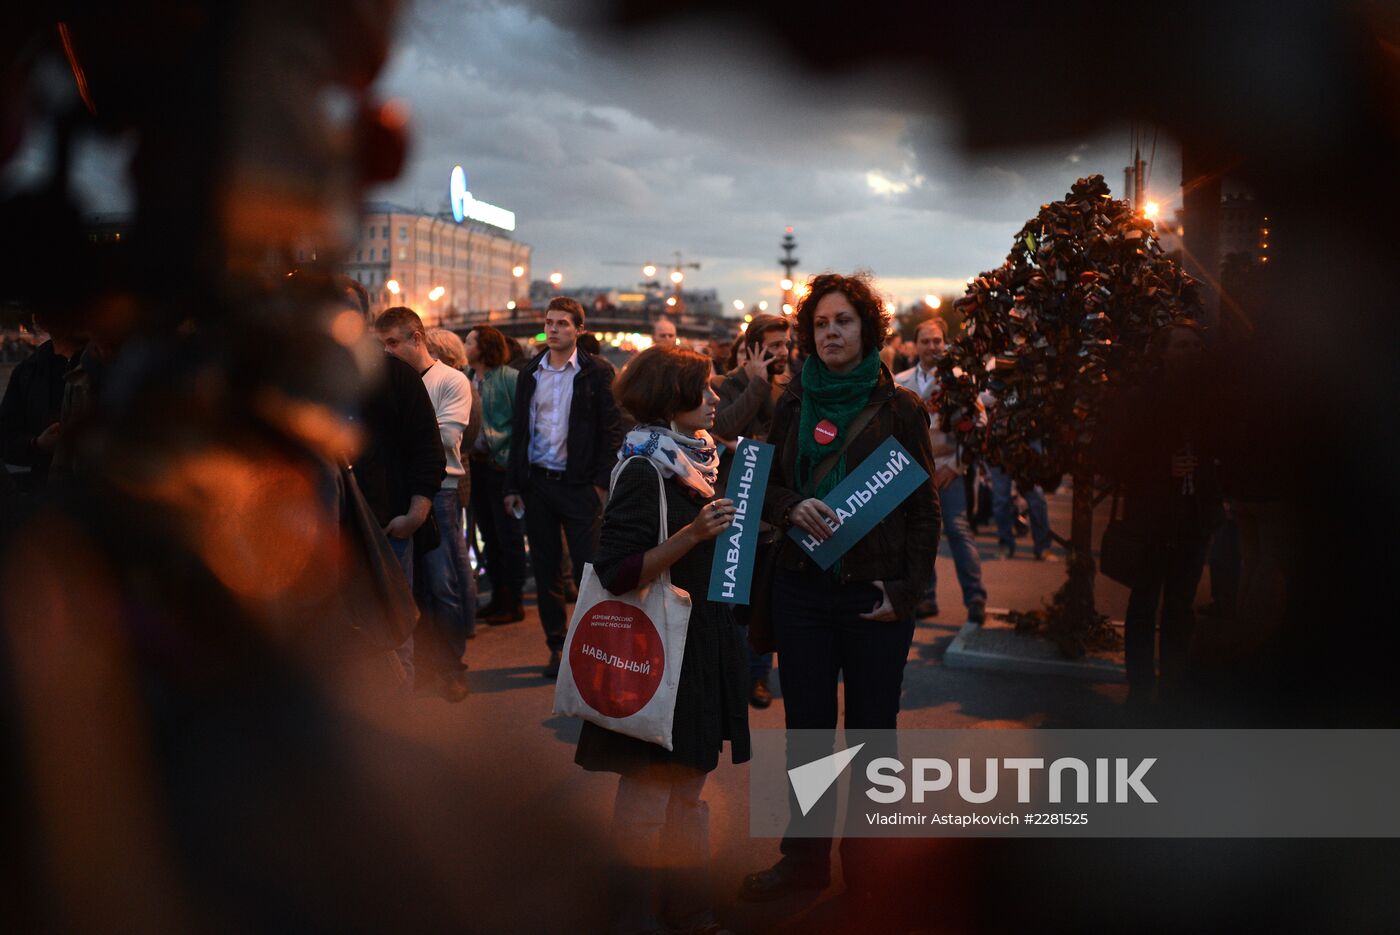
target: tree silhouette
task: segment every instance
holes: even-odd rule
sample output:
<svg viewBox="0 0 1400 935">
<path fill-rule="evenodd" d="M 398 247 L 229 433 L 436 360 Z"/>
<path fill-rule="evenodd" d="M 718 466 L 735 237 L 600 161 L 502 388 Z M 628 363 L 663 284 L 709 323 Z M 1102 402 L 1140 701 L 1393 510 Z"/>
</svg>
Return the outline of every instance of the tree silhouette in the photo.
<svg viewBox="0 0 1400 935">
<path fill-rule="evenodd" d="M 1101 175 L 1077 180 L 1064 200 L 1047 204 L 1021 229 L 1004 264 L 975 278 L 955 306 L 964 318 L 964 329 L 941 360 L 939 410 L 964 451 L 1002 467 L 1018 482 L 1054 489 L 1067 473 L 1073 480 L 1073 520 L 1068 545 L 1067 581 L 1043 612 L 1017 615 L 1020 627 L 1042 627 L 1067 656 L 1078 657 L 1089 647 L 1117 642 L 1094 604 L 1095 565 L 1092 552 L 1092 516 L 1094 505 L 1094 445 L 1110 399 L 1139 370 L 1150 336 L 1160 328 L 1198 310 L 1194 281 L 1160 251 L 1152 221 L 1134 212 L 1128 202 L 1113 199 Z M 985 391 L 991 404 L 985 427 L 974 418 L 976 398 Z"/>
</svg>

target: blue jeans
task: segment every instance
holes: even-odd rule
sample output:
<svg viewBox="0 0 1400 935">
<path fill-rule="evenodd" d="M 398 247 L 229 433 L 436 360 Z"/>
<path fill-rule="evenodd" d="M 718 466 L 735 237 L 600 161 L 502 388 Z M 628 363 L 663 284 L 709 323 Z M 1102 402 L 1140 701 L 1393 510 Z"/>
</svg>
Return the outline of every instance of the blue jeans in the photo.
<svg viewBox="0 0 1400 935">
<path fill-rule="evenodd" d="M 417 661 L 422 665 L 449 676 L 455 676 L 466 668 L 461 661 L 468 633 L 474 624 L 475 604 L 475 579 L 468 574 L 464 583 L 462 569 L 467 560 L 459 497 L 455 488 L 439 490 L 434 497 L 433 510 L 442 537 L 438 547 L 420 557 L 413 587 L 426 625 L 419 630 L 420 641 L 428 649 L 427 658 L 420 655 Z"/>
<path fill-rule="evenodd" d="M 971 607 L 974 602 L 986 603 L 987 593 L 982 583 L 980 561 L 968 519 L 966 487 L 960 476 L 939 492 L 943 529 L 954 564 L 965 607 Z M 926 596 L 932 599 L 936 597 L 937 572 L 935 566 Z"/>
<path fill-rule="evenodd" d="M 412 589 L 414 580 L 413 539 L 400 539 L 389 536 L 388 541 Z M 413 661 L 414 643 L 413 635 L 411 633 L 404 643 L 395 650 L 404 672 L 408 686 L 412 686 L 414 675 L 414 665 Z"/>
<path fill-rule="evenodd" d="M 993 513 L 997 527 L 999 544 L 1009 549 L 1014 555 L 1016 545 L 1015 538 L 1011 478 L 1001 467 L 991 466 L 990 476 L 993 493 Z M 1052 543 L 1048 519 L 1048 505 L 1039 487 L 1019 488 L 1027 503 L 1034 552 L 1037 556 L 1049 550 Z"/>
</svg>

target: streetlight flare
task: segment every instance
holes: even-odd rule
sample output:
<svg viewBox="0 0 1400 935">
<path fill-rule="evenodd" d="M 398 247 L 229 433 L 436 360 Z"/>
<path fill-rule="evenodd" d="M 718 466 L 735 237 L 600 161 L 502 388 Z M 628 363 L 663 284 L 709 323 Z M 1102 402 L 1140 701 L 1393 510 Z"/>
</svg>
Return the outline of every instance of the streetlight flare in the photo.
<svg viewBox="0 0 1400 935">
<path fill-rule="evenodd" d="M 671 282 L 678 285 L 684 280 L 684 273 L 679 270 L 671 271 L 670 278 L 669 276 Z"/>
<path fill-rule="evenodd" d="M 428 295 L 429 301 L 436 301 L 442 298 L 445 293 L 445 288 L 442 286 L 436 286 L 429 291 Z"/>
<path fill-rule="evenodd" d="M 924 302 L 930 309 L 938 309 L 941 305 L 941 300 L 938 296 L 931 294 L 924 295 Z"/>
<path fill-rule="evenodd" d="M 390 279 L 386 281 L 385 285 L 387 289 L 391 294 L 398 295 L 401 288 L 399 282 L 395 279 Z"/>
<path fill-rule="evenodd" d="M 563 277 L 562 273 L 555 271 L 557 272 L 552 272 L 548 278 L 550 283 L 556 286 L 560 285 L 563 281 Z"/>
<path fill-rule="evenodd" d="M 674 296 L 667 298 L 666 303 L 667 307 L 673 307 L 677 304 L 676 299 Z"/>
<path fill-rule="evenodd" d="M 782 311 L 784 315 L 788 315 L 792 314 L 793 310 L 793 305 L 784 303 L 782 307 Z"/>
<path fill-rule="evenodd" d="M 512 270 L 512 275 L 516 278 L 520 278 L 524 276 L 525 272 L 525 267 L 521 265 L 515 265 Z"/>
<path fill-rule="evenodd" d="M 758 302 L 757 307 L 760 311 L 766 311 L 768 307 L 768 303 L 767 300 L 762 300 Z"/>
<path fill-rule="evenodd" d="M 744 323 L 746 324 L 752 322 L 752 315 L 747 313 L 744 317 Z"/>
<path fill-rule="evenodd" d="M 780 286 L 783 291 L 791 291 L 793 288 L 793 282 L 790 278 L 785 278 L 780 281 Z"/>
<path fill-rule="evenodd" d="M 512 310 L 516 309 L 517 305 L 516 301 L 510 299 L 506 304 L 506 310 Z"/>
<path fill-rule="evenodd" d="M 1154 219 L 1160 214 L 1160 204 L 1155 201 L 1149 201 L 1144 205 L 1143 212 L 1144 216 L 1149 219 Z"/>
<path fill-rule="evenodd" d="M 642 269 L 643 275 L 649 279 L 656 275 L 657 269 L 655 265 L 651 264 L 647 264 Z"/>
<path fill-rule="evenodd" d="M 745 303 L 741 300 L 735 299 L 732 304 L 735 310 L 739 311 L 743 311 L 745 307 Z"/>
</svg>

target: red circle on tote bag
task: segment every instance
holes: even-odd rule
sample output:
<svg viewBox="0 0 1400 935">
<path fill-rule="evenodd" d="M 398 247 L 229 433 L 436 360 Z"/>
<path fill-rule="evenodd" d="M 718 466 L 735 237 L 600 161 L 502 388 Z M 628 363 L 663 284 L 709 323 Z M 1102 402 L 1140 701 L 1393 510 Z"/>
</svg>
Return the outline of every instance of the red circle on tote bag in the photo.
<svg viewBox="0 0 1400 935">
<path fill-rule="evenodd" d="M 602 715 L 621 718 L 636 714 L 651 700 L 660 684 L 665 662 L 663 642 L 657 628 L 644 611 L 630 604 L 609 600 L 596 603 L 580 620 L 570 648 L 570 666 L 576 686 L 583 700 Z"/>
<path fill-rule="evenodd" d="M 838 431 L 837 427 L 830 420 L 822 420 L 814 427 L 813 434 L 814 438 L 818 444 L 825 445 L 829 444 L 836 438 Z"/>
</svg>

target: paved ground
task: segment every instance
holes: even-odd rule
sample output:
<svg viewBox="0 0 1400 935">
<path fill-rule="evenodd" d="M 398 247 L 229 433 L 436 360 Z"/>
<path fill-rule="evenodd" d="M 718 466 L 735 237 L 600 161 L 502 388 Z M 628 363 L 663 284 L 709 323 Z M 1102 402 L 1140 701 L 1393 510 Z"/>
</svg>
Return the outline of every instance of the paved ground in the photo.
<svg viewBox="0 0 1400 935">
<path fill-rule="evenodd" d="M 419 745 L 462 776 L 462 795 L 479 804 L 478 820 L 500 834 L 478 842 L 492 854 L 464 853 L 464 876 L 488 893 L 530 880 L 548 880 L 537 903 L 514 903 L 509 915 L 490 918 L 487 929 L 590 931 L 603 896 L 596 889 L 605 861 L 597 849 L 605 831 L 617 781 L 613 775 L 584 773 L 571 762 L 579 723 L 551 715 L 553 684 L 539 674 L 547 654 L 533 607 L 525 622 L 501 627 L 482 627 L 469 647 L 471 697 L 456 706 L 425 697 L 373 713 L 384 728 Z M 938 593 L 943 615 L 919 622 L 905 675 L 901 727 L 918 728 L 1108 727 L 1124 725 L 1124 686 L 1091 684 L 1060 679 L 950 670 L 941 665 L 941 654 L 965 619 L 952 564 L 945 552 L 938 560 Z M 769 865 L 777 858 L 777 841 L 750 838 L 747 829 L 747 767 L 724 763 L 711 776 L 705 794 L 711 808 L 716 891 L 725 918 L 742 931 L 838 931 L 839 884 L 815 901 L 784 901 L 759 907 L 734 906 L 731 897 L 744 873 Z M 991 606 L 1034 609 L 1060 585 L 1066 565 L 1031 561 L 1028 545 L 1014 561 L 995 560 L 995 537 L 986 529 L 979 540 Z M 1126 590 L 1102 579 L 1099 586 L 1099 608 L 1120 620 L 1126 603 Z M 781 728 L 784 716 L 780 697 L 768 711 L 750 711 L 753 728 Z M 1069 528 L 1069 495 L 1063 492 L 1051 498 L 1051 522 L 1056 531 Z M 463 829 L 463 841 L 474 840 L 469 829 Z"/>
</svg>

